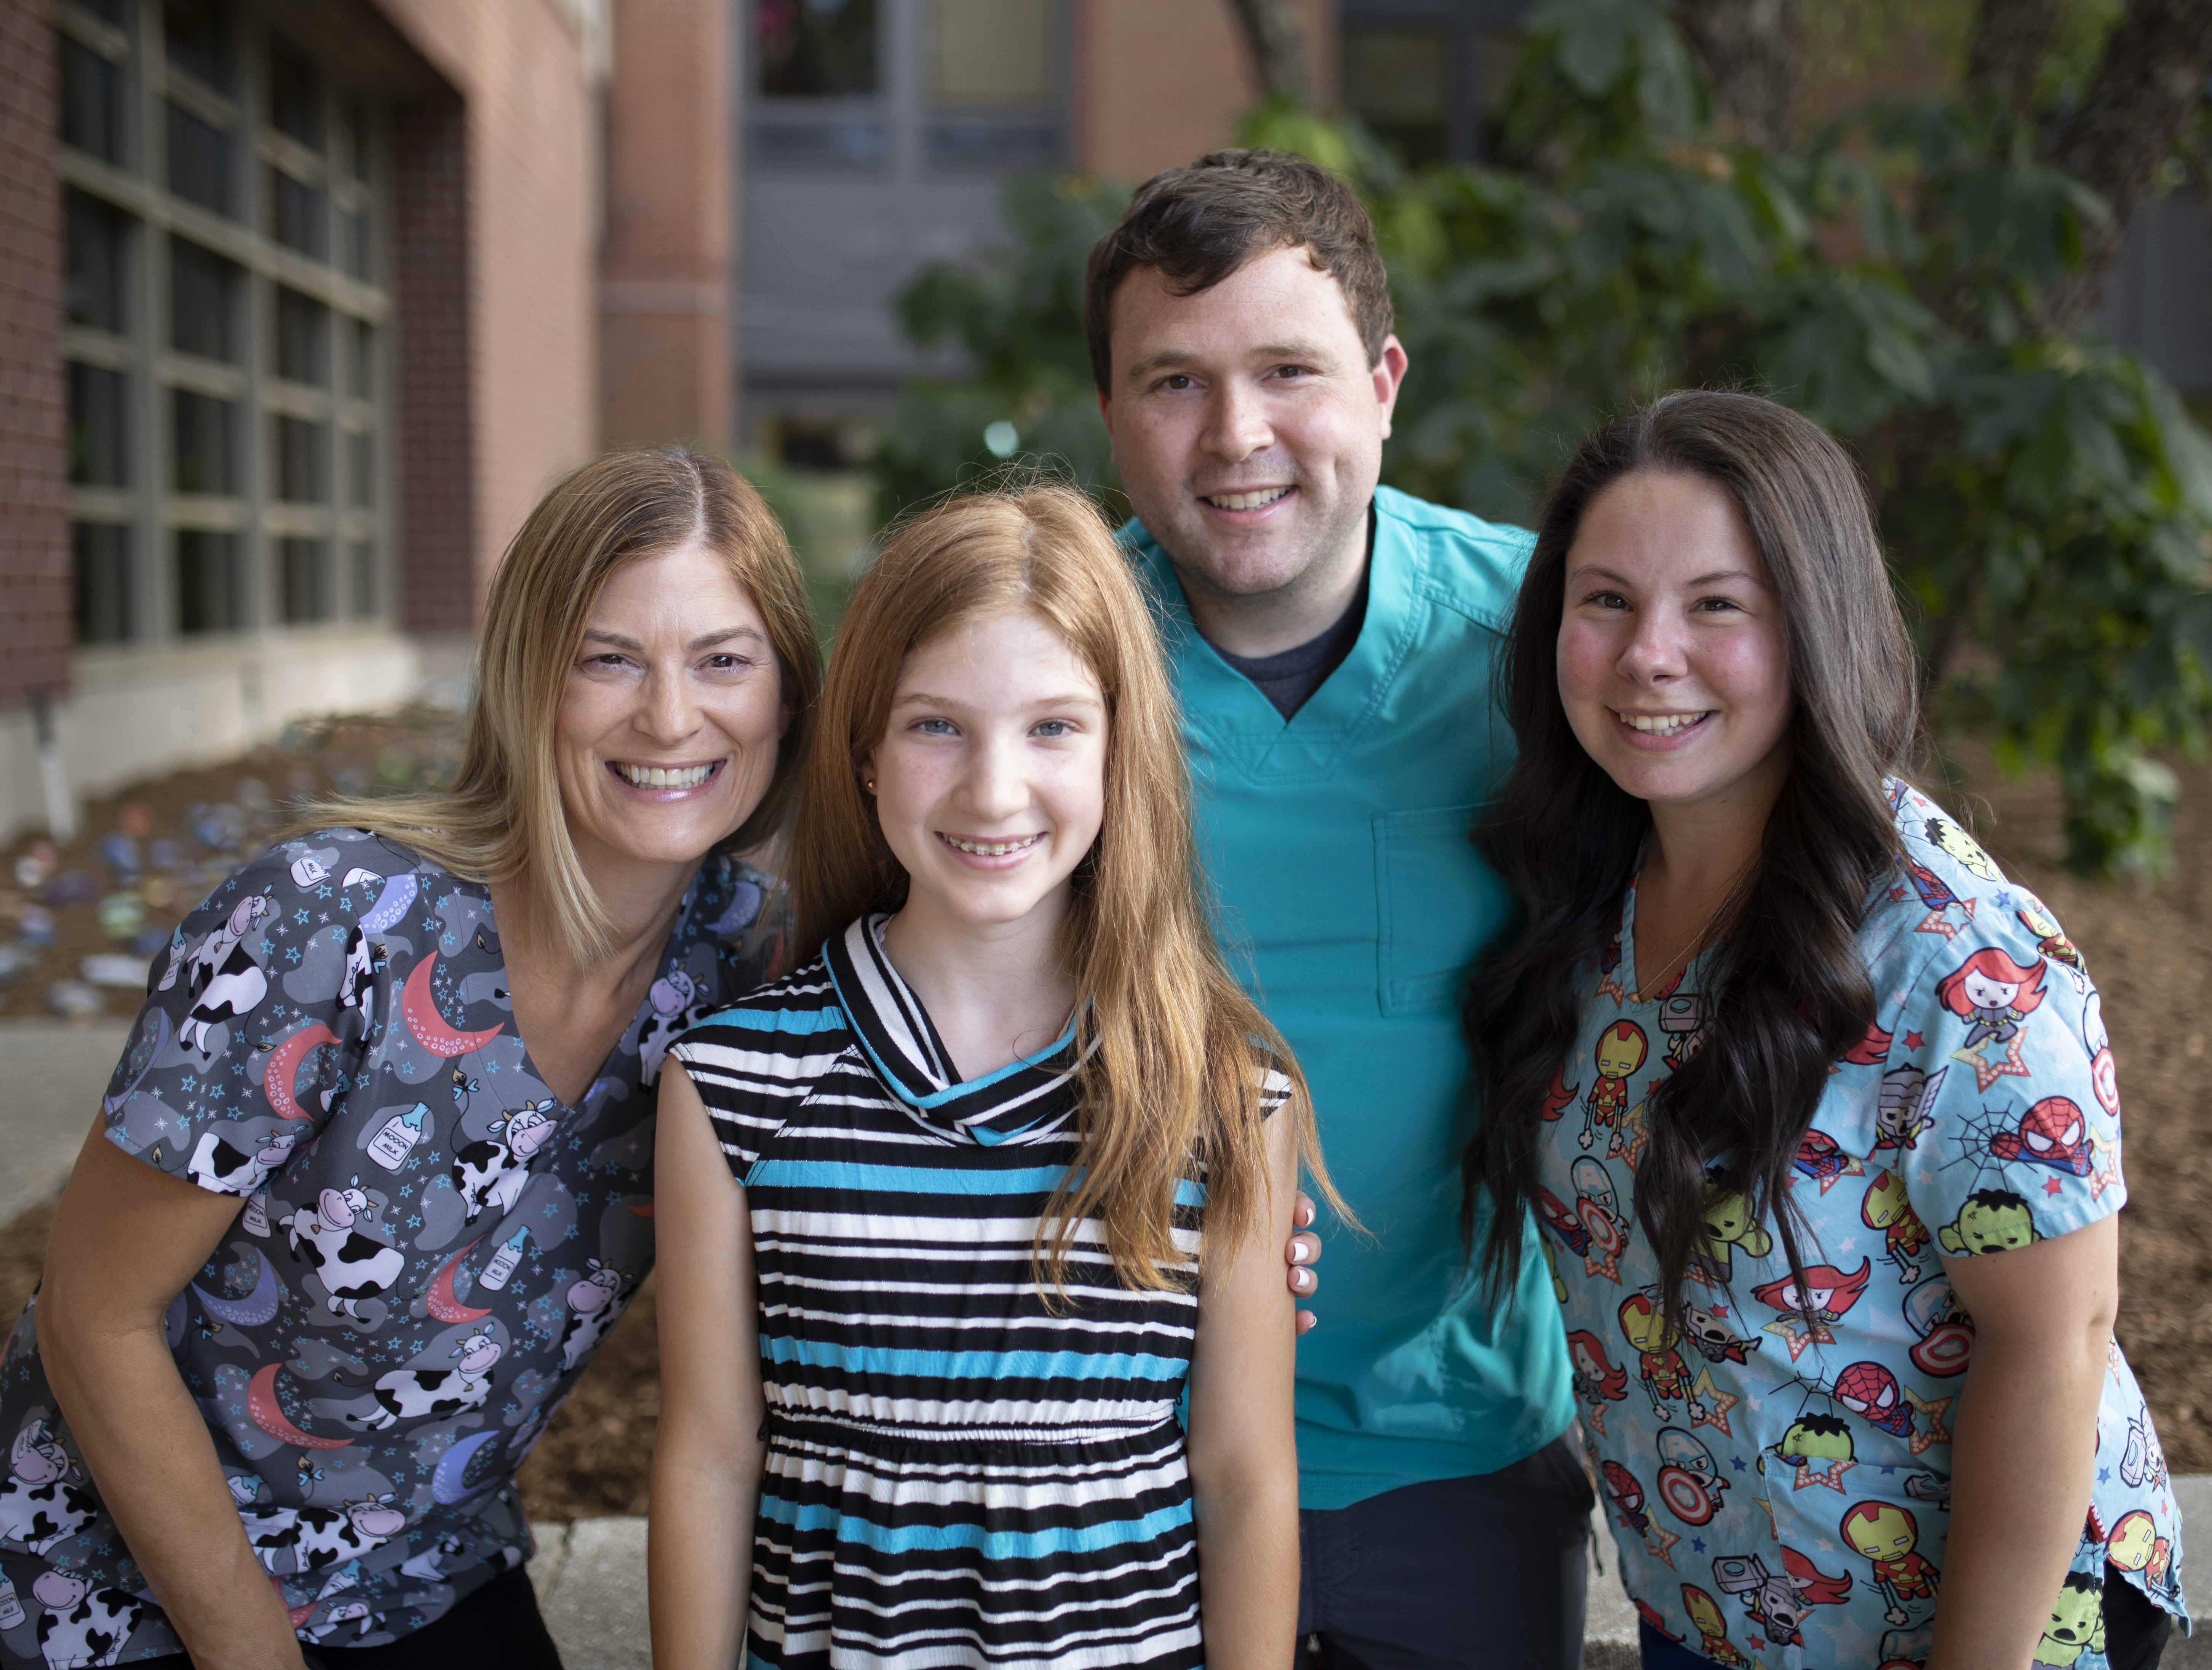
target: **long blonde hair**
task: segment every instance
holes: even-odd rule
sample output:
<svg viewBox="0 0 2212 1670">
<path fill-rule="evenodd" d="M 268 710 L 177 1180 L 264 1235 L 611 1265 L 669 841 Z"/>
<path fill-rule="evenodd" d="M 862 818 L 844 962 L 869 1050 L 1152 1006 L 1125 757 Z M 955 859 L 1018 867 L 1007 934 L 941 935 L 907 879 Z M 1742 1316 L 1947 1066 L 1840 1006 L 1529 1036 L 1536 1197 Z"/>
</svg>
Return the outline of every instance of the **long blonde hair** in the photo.
<svg viewBox="0 0 2212 1670">
<path fill-rule="evenodd" d="M 697 544 L 721 558 L 764 619 L 790 716 L 769 788 L 751 815 L 715 850 L 755 847 L 781 829 L 800 783 L 822 667 L 804 582 L 782 529 L 755 490 L 720 459 L 672 447 L 614 451 L 580 467 L 549 491 L 507 546 L 491 587 L 475 653 L 475 687 L 457 779 L 447 792 L 387 798 L 332 798 L 300 808 L 296 828 L 363 826 L 416 850 L 463 878 L 483 882 L 527 877 L 532 929 L 587 965 L 611 949 L 611 923 L 569 839 L 553 753 L 557 710 L 585 629 L 610 577 L 631 563 Z"/>
<path fill-rule="evenodd" d="M 821 742 L 812 760 L 787 866 L 804 954 L 866 914 L 900 909 L 909 884 L 860 785 L 859 760 L 882 743 L 902 667 L 911 650 L 965 622 L 1028 610 L 1054 626 L 1097 679 L 1108 714 L 1103 820 L 1097 840 L 1074 872 L 1065 952 L 1079 987 L 1078 1049 L 1097 1045 L 1080 1072 L 1080 1152 L 1048 1206 L 1039 1242 L 1040 1275 L 1060 1285 L 1067 1247 L 1080 1219 L 1101 1218 L 1117 1275 L 1127 1286 L 1164 1288 L 1181 1258 L 1172 1237 L 1175 1186 L 1200 1161 L 1206 1189 L 1205 1248 L 1235 1248 L 1266 1209 L 1270 1184 L 1261 1102 L 1267 1068 L 1285 1073 L 1294 1094 L 1273 1117 L 1297 1119 L 1300 1155 L 1317 1189 L 1340 1206 L 1323 1170 L 1302 1076 L 1285 1043 L 1225 968 L 1212 933 L 1200 877 L 1176 706 L 1147 602 L 1099 513 L 1079 491 L 1043 484 L 952 500 L 902 525 L 855 591 L 840 630 L 821 704 Z"/>
</svg>

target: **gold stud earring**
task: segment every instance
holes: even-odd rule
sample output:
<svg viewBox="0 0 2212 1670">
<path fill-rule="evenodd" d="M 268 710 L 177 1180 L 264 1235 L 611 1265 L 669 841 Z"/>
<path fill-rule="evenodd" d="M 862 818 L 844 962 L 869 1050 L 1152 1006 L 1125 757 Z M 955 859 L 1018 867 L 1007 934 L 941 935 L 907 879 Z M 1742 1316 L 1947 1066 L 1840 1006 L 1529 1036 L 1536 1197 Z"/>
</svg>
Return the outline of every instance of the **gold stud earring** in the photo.
<svg viewBox="0 0 2212 1670">
<path fill-rule="evenodd" d="M 872 779 L 868 779 L 865 784 L 865 789 L 868 794 L 872 795 L 876 792 L 876 782 Z"/>
</svg>

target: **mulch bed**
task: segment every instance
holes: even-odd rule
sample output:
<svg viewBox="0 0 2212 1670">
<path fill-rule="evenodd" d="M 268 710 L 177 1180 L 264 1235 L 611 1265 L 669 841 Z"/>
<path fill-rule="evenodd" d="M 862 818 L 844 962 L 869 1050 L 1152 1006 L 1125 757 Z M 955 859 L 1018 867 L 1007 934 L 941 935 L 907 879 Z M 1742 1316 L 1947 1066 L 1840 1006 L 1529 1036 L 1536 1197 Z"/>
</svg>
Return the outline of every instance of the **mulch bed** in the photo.
<svg viewBox="0 0 2212 1670">
<path fill-rule="evenodd" d="M 2146 1392 L 2174 1472 L 2212 1472 L 2212 958 L 2199 952 L 2212 923 L 2212 765 L 2184 765 L 2172 863 L 2165 879 L 2152 884 L 2088 884 L 2064 871 L 2057 787 L 2047 777 L 2011 783 L 1975 753 L 1972 789 L 1951 800 L 2012 878 L 2036 892 L 2065 925 L 2101 988 L 2125 1106 L 2130 1203 L 2121 1219 L 2122 1295 L 2118 1334 Z M 520 1482 L 533 1519 L 557 1521 L 646 1511 L 649 1460 L 659 1416 L 657 1323 L 649 1279 L 523 1468 Z M 350 776 L 395 747 L 415 748 L 398 728 L 356 722 L 220 771 L 186 774 L 100 804 L 79 848 L 93 854 L 121 804 L 143 803 L 175 820 L 252 771 L 312 772 L 329 783 L 332 753 Z M 40 1206 L 0 1229 L 0 1315 L 12 1315 L 35 1281 L 52 1209 Z M 73 941 L 58 937 L 50 954 L 58 963 L 110 945 L 88 912 Z M 111 993 L 109 1014 L 132 1013 L 135 996 Z M 7 989 L 10 1009 L 31 1008 L 15 996 L 29 983 L 20 978 Z M 86 862 L 73 849 L 63 866 Z"/>
</svg>

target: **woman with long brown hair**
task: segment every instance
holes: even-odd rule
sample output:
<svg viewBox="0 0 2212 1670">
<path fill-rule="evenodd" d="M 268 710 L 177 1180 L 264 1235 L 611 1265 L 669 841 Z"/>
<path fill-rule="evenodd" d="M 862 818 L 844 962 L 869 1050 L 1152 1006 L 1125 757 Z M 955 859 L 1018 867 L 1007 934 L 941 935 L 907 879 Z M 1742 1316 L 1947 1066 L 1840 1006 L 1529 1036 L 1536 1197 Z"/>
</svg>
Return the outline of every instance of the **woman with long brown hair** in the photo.
<svg viewBox="0 0 2212 1670">
<path fill-rule="evenodd" d="M 516 534 L 490 588 L 459 779 L 443 795 L 328 803 L 187 916 L 167 952 L 56 1216 L 42 1286 L 0 1362 L 0 1443 L 9 1448 L 8 1595 L 0 1597 L 0 1661 L 294 1667 L 328 1648 L 359 1670 L 543 1670 L 559 1664 L 522 1567 L 532 1547 L 514 1472 L 651 1266 L 653 1089 L 665 1049 L 683 1025 L 767 978 L 779 946 L 773 882 L 735 856 L 776 835 L 797 789 L 820 664 L 802 580 L 780 529 L 757 494 L 720 460 L 674 448 L 610 454 L 555 485 Z"/>
<path fill-rule="evenodd" d="M 1750 394 L 1672 394 L 1588 436 L 1550 496 L 1512 625 L 1503 696 L 1521 752 L 1481 838 L 1526 908 L 1524 930 L 1485 966 L 1468 1008 L 1487 1123 L 1467 1152 L 1468 1193 L 1487 1190 L 1504 1226 L 1535 1207 L 1577 1356 L 1585 1429 L 1611 1508 L 1648 1670 L 1787 1661 L 1816 1669 L 2154 1664 L 2181 1600 L 2178 1515 L 2144 1399 L 2111 1332 L 2116 1300 L 2120 1106 L 2097 990 L 2056 922 L 1902 772 L 1916 734 L 1914 660 L 1858 474 L 1844 450 L 1808 418 Z M 1520 1238 L 1493 1230 L 1482 1253 L 1493 1279 L 1516 1267 Z"/>
<path fill-rule="evenodd" d="M 1095 507 L 1068 488 L 1041 486 L 951 502 L 900 529 L 855 594 L 839 636 L 790 869 L 802 943 L 813 960 L 686 1035 L 668 1079 L 659 1156 L 664 1405 L 653 1482 L 651 1573 L 656 1661 L 665 1666 L 772 1665 L 996 1663 L 1282 1666 L 1292 1657 L 1298 1570 L 1290 1328 L 1270 1246 L 1287 1234 L 1300 1162 L 1319 1166 L 1296 1064 L 1219 960 L 1199 884 L 1174 705 L 1146 601 Z M 1188 1447 L 1173 1410 L 1188 1382 Z"/>
</svg>

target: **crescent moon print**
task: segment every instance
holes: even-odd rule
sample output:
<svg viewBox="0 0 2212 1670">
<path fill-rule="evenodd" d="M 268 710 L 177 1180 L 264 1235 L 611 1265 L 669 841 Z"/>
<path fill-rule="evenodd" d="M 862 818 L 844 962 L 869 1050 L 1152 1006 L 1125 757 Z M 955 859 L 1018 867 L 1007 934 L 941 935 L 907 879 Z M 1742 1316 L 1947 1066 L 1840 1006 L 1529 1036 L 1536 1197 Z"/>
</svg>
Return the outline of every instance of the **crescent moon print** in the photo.
<svg viewBox="0 0 2212 1670">
<path fill-rule="evenodd" d="M 308 1112 L 299 1106 L 293 1093 L 298 1070 L 306 1056 L 321 1044 L 338 1042 L 336 1033 L 318 1023 L 303 1027 L 286 1039 L 270 1056 L 264 1070 L 264 1088 L 269 1102 L 278 1115 L 289 1120 L 309 1118 Z"/>
<path fill-rule="evenodd" d="M 270 1259 L 257 1253 L 260 1271 L 252 1291 L 243 1299 L 231 1300 L 211 1295 L 195 1283 L 191 1285 L 207 1313 L 222 1322 L 244 1326 L 259 1326 L 276 1316 L 280 1304 L 279 1290 Z"/>
<path fill-rule="evenodd" d="M 465 1484 L 465 1477 L 470 1462 L 478 1450 L 501 1434 L 496 1429 L 474 1434 L 453 1444 L 437 1463 L 433 1473 L 432 1491 L 434 1500 L 443 1506 L 456 1503 L 497 1482 L 502 1475 L 496 1472 L 472 1488 Z"/>
<path fill-rule="evenodd" d="M 425 1306 L 431 1315 L 441 1321 L 450 1323 L 474 1321 L 493 1314 L 490 1310 L 470 1307 L 459 1301 L 454 1293 L 454 1281 L 459 1265 L 481 1241 L 481 1237 L 461 1248 L 441 1269 L 425 1295 Z"/>
<path fill-rule="evenodd" d="M 248 1387 L 247 1412 L 253 1423 L 264 1432 L 289 1444 L 311 1449 L 334 1449 L 352 1445 L 351 1438 L 335 1439 L 318 1437 L 302 1431 L 284 1416 L 276 1400 L 275 1387 L 279 1365 L 270 1362 L 254 1374 Z"/>
<path fill-rule="evenodd" d="M 480 1032 L 465 1033 L 457 1031 L 446 1022 L 437 1008 L 430 989 L 432 972 L 439 959 L 434 952 L 418 963 L 404 982 L 402 997 L 402 1012 L 410 1033 L 423 1047 L 438 1055 L 449 1057 L 460 1056 L 482 1046 L 502 1032 L 504 1023 Z"/>
<path fill-rule="evenodd" d="M 417 895 L 417 882 L 414 873 L 404 873 L 387 878 L 374 905 L 359 919 L 359 926 L 364 932 L 379 933 L 389 931 L 404 918 Z"/>
</svg>

